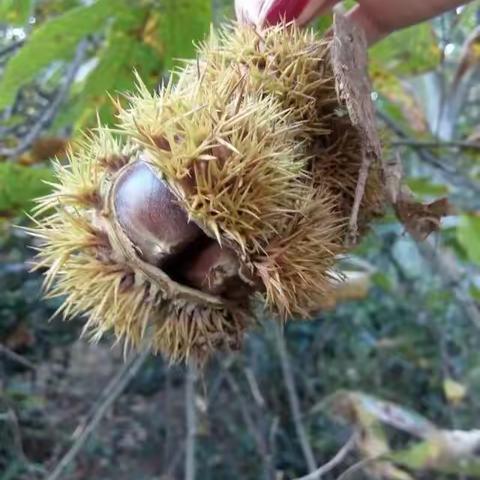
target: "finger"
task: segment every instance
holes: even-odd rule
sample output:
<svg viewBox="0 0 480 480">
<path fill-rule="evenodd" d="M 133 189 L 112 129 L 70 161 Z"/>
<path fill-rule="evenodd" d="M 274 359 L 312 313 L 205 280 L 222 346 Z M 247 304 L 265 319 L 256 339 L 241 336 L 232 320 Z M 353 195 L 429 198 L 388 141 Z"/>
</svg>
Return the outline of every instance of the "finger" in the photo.
<svg viewBox="0 0 480 480">
<path fill-rule="evenodd" d="M 317 16 L 328 12 L 339 0 L 236 0 L 235 5 L 237 17 L 241 23 L 252 23 L 258 25 L 273 25 L 283 21 L 295 21 L 301 25 L 307 24 Z"/>
<path fill-rule="evenodd" d="M 361 5 L 357 5 L 350 10 L 347 14 L 348 19 L 349 18 L 364 30 L 367 40 L 369 46 L 381 40 L 395 29 L 386 27 L 377 23 L 375 17 L 372 18 L 369 11 L 362 7 Z"/>
<path fill-rule="evenodd" d="M 359 0 L 359 4 L 348 13 L 348 16 L 364 29 L 370 45 L 380 40 L 389 34 L 397 30 L 416 24 L 434 17 L 468 2 L 464 0 L 404 0 L 400 1 L 392 0 Z"/>
<path fill-rule="evenodd" d="M 308 23 L 317 17 L 325 14 L 331 10 L 335 5 L 342 0 L 317 0 L 315 1 L 310 1 L 306 6 L 297 20 L 300 25 L 304 25 Z"/>
</svg>

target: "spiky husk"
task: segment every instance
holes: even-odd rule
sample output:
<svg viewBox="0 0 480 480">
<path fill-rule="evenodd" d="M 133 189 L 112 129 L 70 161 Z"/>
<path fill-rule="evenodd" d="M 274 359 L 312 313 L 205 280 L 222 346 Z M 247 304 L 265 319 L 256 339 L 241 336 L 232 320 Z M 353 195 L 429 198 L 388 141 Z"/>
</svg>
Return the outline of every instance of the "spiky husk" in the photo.
<svg viewBox="0 0 480 480">
<path fill-rule="evenodd" d="M 175 191 L 190 217 L 203 226 L 221 243 L 225 240 L 238 246 L 244 254 L 261 251 L 285 221 L 284 213 L 297 210 L 299 201 L 308 193 L 305 182 L 307 161 L 301 144 L 296 141 L 295 132 L 301 126 L 284 121 L 286 113 L 274 98 L 242 97 L 239 90 L 227 82 L 223 86 L 217 82 L 214 90 L 200 89 L 184 92 L 168 88 L 159 94 L 152 94 L 140 83 L 137 96 L 131 96 L 131 107 L 120 114 L 121 127 L 126 135 L 134 138 L 148 151 L 152 163 Z"/>
<path fill-rule="evenodd" d="M 287 215 L 288 221 L 276 239 L 270 242 L 264 256 L 258 256 L 255 261 L 256 271 L 265 284 L 264 300 L 266 305 L 284 320 L 294 316 L 309 317 L 317 311 L 324 298 L 330 294 L 332 286 L 331 282 L 337 256 L 345 251 L 343 245 L 339 242 L 345 226 L 343 221 L 335 215 L 336 198 L 330 195 L 321 195 L 325 192 L 316 192 L 316 194 L 307 200 L 302 210 L 291 215 Z"/>
<path fill-rule="evenodd" d="M 236 348 L 251 320 L 247 297 L 237 301 L 200 292 L 177 283 L 158 267 L 147 263 L 118 223 L 113 199 L 117 178 L 133 162 L 146 161 L 167 185 L 191 220 L 209 237 L 237 253 L 251 289 L 260 292 L 270 310 L 284 319 L 292 315 L 306 317 L 317 310 L 331 290 L 331 279 L 337 255 L 344 253 L 348 219 L 353 203 L 362 158 L 360 133 L 351 123 L 343 104 L 338 98 L 329 52 L 330 41 L 317 39 L 311 31 L 281 25 L 258 32 L 249 27 L 229 27 L 200 47 L 200 58 L 179 71 L 177 84 L 169 83 L 158 93 L 150 93 L 138 78 L 138 92 L 129 96 L 130 104 L 126 109 L 119 108 L 118 139 L 102 126 L 69 157 L 69 165 L 54 164 L 58 181 L 51 194 L 39 201 L 37 215 L 50 214 L 38 221 L 32 233 L 41 239 L 37 267 L 47 269 L 46 284 L 52 296 L 66 297 L 60 310 L 65 317 L 82 314 L 88 317 L 85 328 L 96 340 L 110 330 L 127 344 L 138 345 L 146 335 L 154 348 L 176 361 L 191 356 L 201 360 L 220 347 Z M 379 206 L 382 197 L 377 165 L 368 179 L 359 218 L 365 226 Z"/>
<path fill-rule="evenodd" d="M 284 110 L 275 98 L 257 91 L 247 96 L 241 82 L 227 70 L 222 74 L 218 72 L 218 81 L 212 80 L 213 90 L 201 84 L 185 92 L 181 81 L 175 90 L 168 86 L 170 94 L 151 94 L 140 84 L 138 96 L 131 97 L 131 107 L 121 113 L 122 123 L 128 135 L 133 136 L 147 149 L 154 164 L 176 192 L 190 216 L 220 242 L 232 243 L 256 277 L 261 279 L 267 291 L 267 305 L 275 312 L 305 316 L 319 305 L 319 298 L 328 293 L 330 273 L 336 255 L 343 252 L 344 220 L 335 210 L 340 201 L 323 180 L 316 181 L 304 144 L 299 137 L 304 124 L 292 118 L 290 110 Z M 279 259 L 275 247 L 278 242 L 298 253 L 316 242 L 325 246 L 328 255 L 311 253 L 301 268 L 295 269 L 303 260 L 294 261 L 290 254 Z M 291 231 L 291 224 L 298 224 L 308 229 L 307 238 L 294 246 L 299 232 Z M 307 264 L 310 268 L 311 282 L 302 272 Z M 188 101 L 200 104 L 201 108 L 185 108 Z M 314 215 L 311 206 L 314 198 L 320 212 Z M 180 112 L 175 115 L 175 96 L 180 106 Z M 293 294 L 275 293 L 284 290 L 292 289 Z M 300 220 L 313 215 L 314 219 Z"/>
<path fill-rule="evenodd" d="M 68 165 L 55 164 L 55 172 L 58 182 L 52 185 L 54 192 L 38 201 L 37 215 L 50 214 L 40 218 L 29 232 L 39 240 L 36 268 L 45 270 L 45 284 L 49 297 L 62 297 L 64 301 L 56 313 L 68 318 L 79 315 L 88 317 L 83 332 L 97 342 L 106 332 L 112 332 L 117 339 L 124 341 L 125 348 L 140 345 L 147 332 L 152 350 L 162 352 L 173 361 L 183 360 L 191 355 L 200 362 L 212 351 L 221 347 L 230 348 L 237 346 L 249 322 L 248 306 L 230 305 L 204 295 L 189 295 L 188 289 L 178 299 L 170 298 L 164 284 L 143 269 L 114 244 L 118 240 L 105 225 L 109 218 L 107 193 L 112 182 L 112 173 L 136 159 L 135 149 L 130 146 L 123 147 L 104 129 L 99 129 L 98 134 L 93 136 L 74 152 L 70 152 Z"/>
<path fill-rule="evenodd" d="M 245 94 L 254 93 L 261 96 L 267 93 L 277 99 L 283 109 L 288 110 L 289 123 L 302 122 L 302 127 L 293 132 L 297 141 L 303 142 L 307 155 L 311 156 L 314 175 L 318 185 L 332 185 L 333 193 L 342 195 L 338 205 L 339 213 L 348 218 L 351 212 L 362 159 L 362 143 L 361 132 L 353 126 L 344 103 L 338 99 L 336 82 L 331 57 L 331 39 L 319 39 L 312 30 L 302 29 L 294 24 L 280 24 L 259 32 L 255 27 L 227 26 L 217 34 L 212 34 L 207 42 L 201 44 L 199 60 L 191 62 L 179 74 L 179 88 L 185 90 L 197 79 L 206 90 L 212 89 L 212 85 L 229 78 L 230 83 L 240 85 Z M 359 221 L 361 230 L 365 230 L 372 218 L 381 214 L 384 201 L 380 162 L 373 162 L 365 189 Z"/>
</svg>

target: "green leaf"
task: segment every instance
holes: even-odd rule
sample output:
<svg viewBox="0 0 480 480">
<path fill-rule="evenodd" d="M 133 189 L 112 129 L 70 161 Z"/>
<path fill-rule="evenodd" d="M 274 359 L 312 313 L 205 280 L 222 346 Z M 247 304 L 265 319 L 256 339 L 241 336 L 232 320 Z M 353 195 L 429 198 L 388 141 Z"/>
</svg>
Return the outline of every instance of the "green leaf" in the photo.
<svg viewBox="0 0 480 480">
<path fill-rule="evenodd" d="M 373 68 L 382 70 L 384 69 L 397 76 L 411 76 L 433 70 L 439 64 L 441 57 L 441 53 L 434 35 L 430 24 L 426 23 L 422 23 L 413 27 L 394 33 L 370 49 L 370 57 Z"/>
<path fill-rule="evenodd" d="M 32 0 L 0 0 L 0 24 L 6 24 L 14 26 L 20 26 L 26 24 L 32 12 Z"/>
<path fill-rule="evenodd" d="M 391 278 L 387 275 L 381 272 L 375 272 L 372 276 L 373 283 L 387 292 L 389 292 L 393 291 L 393 283 Z"/>
<path fill-rule="evenodd" d="M 457 231 L 457 237 L 459 242 L 465 250 L 468 256 L 471 261 L 480 265 L 480 216 L 464 214 L 460 218 L 460 222 Z"/>
<path fill-rule="evenodd" d="M 109 94 L 114 96 L 120 92 L 131 91 L 134 87 L 135 78 L 133 73 L 135 69 L 149 88 L 154 88 L 161 78 L 162 66 L 162 59 L 153 48 L 139 40 L 132 32 L 137 32 L 147 21 L 150 11 L 144 8 L 130 9 L 118 17 L 108 32 L 105 43 L 99 53 L 97 65 L 88 76 L 78 91 L 60 114 L 53 128 L 75 124 L 76 130 L 94 125 L 97 110 L 102 124 L 112 124 L 114 120 L 114 109 Z"/>
<path fill-rule="evenodd" d="M 469 292 L 472 297 L 475 301 L 480 302 L 480 288 L 475 285 L 471 285 Z"/>
<path fill-rule="evenodd" d="M 93 32 L 97 32 L 105 23 L 106 19 L 115 14 L 123 4 L 123 0 L 100 0 L 90 6 L 75 8 L 43 24 L 34 31 L 26 43 L 8 63 L 0 83 L 0 110 L 5 108 L 14 101 L 18 89 L 34 79 L 41 70 L 56 60 L 67 60 L 72 57 L 80 40 Z"/>
<path fill-rule="evenodd" d="M 194 43 L 204 39 L 209 30 L 210 25 L 212 21 L 212 11 L 211 0 L 165 0 L 162 4 L 163 7 L 161 19 L 159 23 L 159 33 L 163 42 L 165 54 L 165 67 L 170 70 L 176 63 L 177 59 L 192 58 L 195 54 L 195 50 Z"/>
<path fill-rule="evenodd" d="M 439 437 L 434 437 L 423 442 L 419 442 L 406 449 L 391 453 L 387 456 L 391 461 L 414 470 L 430 470 L 448 474 L 467 475 L 480 479 L 480 461 L 472 456 L 465 456 L 465 458 L 450 458 L 445 454 L 442 456 L 443 451 L 441 442 L 443 438 Z"/>
<path fill-rule="evenodd" d="M 51 169 L 47 168 L 36 168 L 10 163 L 0 163 L 0 214 L 3 216 L 13 216 L 30 210 L 33 205 L 33 199 L 46 194 L 50 191 L 50 187 L 43 182 L 48 181 L 53 181 L 54 177 Z"/>
<path fill-rule="evenodd" d="M 430 181 L 428 177 L 419 177 L 417 178 L 411 178 L 407 180 L 407 184 L 410 189 L 416 194 L 420 196 L 429 196 L 436 197 L 448 194 L 449 190 L 448 186 L 434 183 Z"/>
<path fill-rule="evenodd" d="M 35 8 L 35 18 L 37 23 L 42 23 L 48 19 L 48 18 L 56 16 L 64 13 L 68 10 L 84 5 L 84 2 L 81 0 L 43 0 L 40 2 L 36 1 Z"/>
<path fill-rule="evenodd" d="M 324 35 L 332 26 L 333 20 L 333 14 L 325 14 L 321 16 L 315 21 L 314 26 L 317 31 L 320 35 Z"/>
</svg>

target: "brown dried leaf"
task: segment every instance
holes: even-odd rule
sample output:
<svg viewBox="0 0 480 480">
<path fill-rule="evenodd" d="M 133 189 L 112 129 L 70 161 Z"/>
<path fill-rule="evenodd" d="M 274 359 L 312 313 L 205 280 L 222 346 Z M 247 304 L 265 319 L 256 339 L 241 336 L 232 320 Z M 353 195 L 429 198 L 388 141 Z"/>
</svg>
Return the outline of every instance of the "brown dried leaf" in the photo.
<svg viewBox="0 0 480 480">
<path fill-rule="evenodd" d="M 30 151 L 21 156 L 18 160 L 19 163 L 23 165 L 31 165 L 43 162 L 56 157 L 64 157 L 69 146 L 68 139 L 61 137 L 45 137 L 37 140 L 33 145 Z"/>
<path fill-rule="evenodd" d="M 32 346 L 35 342 L 34 336 L 32 332 L 26 324 L 20 323 L 7 337 L 4 342 L 5 346 L 10 349 L 16 351 L 16 350 Z"/>
<path fill-rule="evenodd" d="M 452 89 L 457 89 L 460 83 L 466 75 L 476 69 L 480 63 L 480 27 L 477 27 L 467 38 L 462 48 L 461 58 L 454 79 Z"/>
<path fill-rule="evenodd" d="M 408 188 L 402 184 L 403 176 L 403 169 L 400 156 L 397 152 L 395 158 L 386 163 L 384 168 L 385 184 L 386 192 L 389 200 L 394 207 L 397 217 L 403 224 L 406 230 L 418 241 L 423 241 L 432 233 L 439 230 L 442 218 L 452 214 L 453 210 L 447 198 L 443 198 L 435 201 L 429 204 L 423 204 L 416 201 Z"/>
<path fill-rule="evenodd" d="M 451 214 L 452 210 L 451 206 L 447 198 L 443 198 L 435 201 L 429 204 L 424 204 L 414 201 L 410 193 L 405 190 L 402 190 L 395 206 L 395 210 L 398 217 L 404 225 L 406 230 L 417 240 L 422 241 L 426 239 L 430 234 L 440 229 L 441 221 L 442 218 Z"/>
</svg>

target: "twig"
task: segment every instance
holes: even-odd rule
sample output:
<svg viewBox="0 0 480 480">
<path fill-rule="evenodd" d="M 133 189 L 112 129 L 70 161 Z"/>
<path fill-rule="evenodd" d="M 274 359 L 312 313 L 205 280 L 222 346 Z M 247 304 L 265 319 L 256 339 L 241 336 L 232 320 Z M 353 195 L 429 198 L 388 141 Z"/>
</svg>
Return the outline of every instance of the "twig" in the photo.
<svg viewBox="0 0 480 480">
<path fill-rule="evenodd" d="M 175 478 L 174 474 L 185 454 L 185 443 L 182 439 L 176 444 L 174 452 L 171 453 L 170 457 L 164 472 L 160 477 L 161 480 L 169 480 Z"/>
<path fill-rule="evenodd" d="M 196 422 L 195 394 L 196 372 L 194 364 L 189 364 L 187 368 L 185 393 L 187 433 L 186 438 L 185 461 L 185 480 L 195 480 L 195 476 L 196 472 L 195 463 L 196 435 Z"/>
<path fill-rule="evenodd" d="M 15 449 L 17 454 L 25 465 L 30 462 L 26 456 L 24 451 L 22 438 L 18 421 L 18 419 L 13 409 L 9 407 L 8 412 L 0 414 L 0 421 L 3 421 L 10 425 L 12 431 L 13 439 L 13 445 Z"/>
<path fill-rule="evenodd" d="M 36 366 L 31 362 L 15 352 L 9 349 L 5 346 L 1 344 L 0 345 L 0 354 L 2 354 L 6 357 L 15 362 L 25 367 L 34 371 L 36 370 Z"/>
<path fill-rule="evenodd" d="M 453 263 L 449 262 L 445 255 L 441 254 L 441 251 L 437 251 L 428 241 L 423 242 L 417 242 L 417 247 L 422 256 L 434 266 L 440 274 L 445 287 L 453 289 L 457 302 L 471 322 L 480 330 L 480 311 L 475 302 L 470 296 L 461 286 L 461 275 Z"/>
<path fill-rule="evenodd" d="M 355 433 L 351 435 L 351 436 L 347 442 L 337 453 L 332 459 L 322 466 L 315 471 L 305 476 L 298 478 L 294 480 L 316 480 L 321 478 L 321 476 L 331 471 L 337 466 L 344 461 L 345 458 L 355 446 L 358 439 L 358 435 L 356 431 Z"/>
<path fill-rule="evenodd" d="M 272 457 L 268 443 L 264 436 L 260 431 L 251 415 L 244 397 L 243 396 L 241 390 L 230 371 L 225 366 L 225 378 L 236 400 L 236 402 L 239 406 L 243 419 L 247 427 L 256 443 L 257 449 L 263 460 L 264 466 L 265 478 L 268 480 L 275 480 L 275 472 L 272 463 Z"/>
<path fill-rule="evenodd" d="M 385 454 L 381 454 L 374 457 L 367 458 L 362 460 L 351 466 L 339 476 L 336 480 L 346 480 L 350 478 L 352 474 L 358 471 L 371 464 L 382 460 Z"/>
<path fill-rule="evenodd" d="M 0 59 L 1 59 L 6 56 L 7 56 L 19 48 L 25 43 L 25 39 L 22 39 L 11 44 L 0 50 Z"/>
<path fill-rule="evenodd" d="M 259 385 L 251 368 L 246 366 L 244 369 L 245 376 L 249 385 L 252 395 L 255 401 L 259 408 L 264 409 L 265 407 L 265 401 L 260 391 Z"/>
<path fill-rule="evenodd" d="M 415 150 L 419 159 L 442 172 L 443 174 L 448 175 L 448 180 L 460 187 L 467 188 L 478 195 L 480 198 L 480 186 L 463 175 L 458 173 L 458 169 L 447 160 L 438 158 L 426 149 L 419 148 Z M 415 142 L 406 131 L 392 119 L 387 115 L 381 111 L 377 111 L 377 115 L 386 125 L 390 129 L 402 140 L 413 142 Z"/>
<path fill-rule="evenodd" d="M 278 432 L 280 421 L 278 416 L 274 416 L 270 424 L 268 435 L 268 447 L 272 461 L 272 469 L 276 468 L 272 460 L 276 458 L 276 440 Z M 276 475 L 276 471 L 274 469 L 274 475 Z M 276 476 L 273 478 L 277 478 Z"/>
<path fill-rule="evenodd" d="M 304 427 L 302 423 L 302 417 L 298 395 L 295 385 L 294 378 L 283 333 L 276 322 L 274 326 L 275 337 L 285 383 L 287 390 L 289 403 L 296 431 L 305 460 L 309 471 L 313 471 L 317 469 L 313 451 Z"/>
<path fill-rule="evenodd" d="M 361 165 L 357 182 L 355 193 L 354 202 L 349 222 L 349 238 L 346 238 L 348 242 L 353 245 L 356 243 L 358 236 L 358 216 L 362 200 L 364 196 L 366 184 L 368 179 L 368 175 L 372 158 L 364 152 L 363 152 Z"/>
<path fill-rule="evenodd" d="M 163 407 L 165 422 L 165 437 L 163 443 L 163 453 L 162 455 L 163 459 L 162 463 L 167 466 L 171 459 L 173 451 L 172 444 L 173 446 L 172 431 L 172 420 L 174 417 L 172 414 L 172 373 L 171 369 L 167 367 L 165 371 L 165 397 L 163 403 Z M 163 476 L 168 477 L 167 472 Z M 178 448 L 175 448 L 176 451 L 178 455 Z M 183 451 L 182 453 L 182 459 L 183 457 Z M 164 470 L 168 471 L 168 468 Z"/>
<path fill-rule="evenodd" d="M 391 145 L 396 146 L 406 146 L 414 148 L 439 149 L 450 148 L 470 149 L 480 150 L 480 142 L 460 141 L 419 141 L 411 139 L 403 139 L 399 140 L 391 141 Z"/>
<path fill-rule="evenodd" d="M 24 138 L 22 138 L 18 145 L 12 148 L 0 148 L 0 156 L 8 158 L 16 157 L 27 151 L 39 136 L 43 130 L 47 128 L 67 96 L 71 86 L 80 67 L 84 59 L 89 42 L 86 38 L 78 46 L 73 60 L 70 64 L 65 73 L 65 78 L 48 108 L 45 109 L 40 116 L 28 131 Z"/>
<path fill-rule="evenodd" d="M 64 471 L 67 467 L 75 458 L 81 450 L 91 434 L 92 434 L 107 411 L 112 405 L 137 373 L 149 355 L 149 351 L 145 350 L 140 353 L 133 356 L 121 369 L 118 373 L 107 386 L 102 394 L 104 400 L 99 406 L 91 420 L 80 429 L 82 431 L 76 430 L 78 436 L 71 447 L 62 458 L 50 475 L 45 480 L 59 480 L 62 476 Z"/>
<path fill-rule="evenodd" d="M 30 472 L 44 474 L 45 472 L 44 468 L 31 462 L 26 455 L 23 446 L 22 436 L 17 416 L 13 407 L 7 405 L 8 411 L 0 414 L 0 421 L 4 421 L 10 425 L 12 431 L 13 441 L 13 446 L 20 461 L 26 469 Z"/>
</svg>

